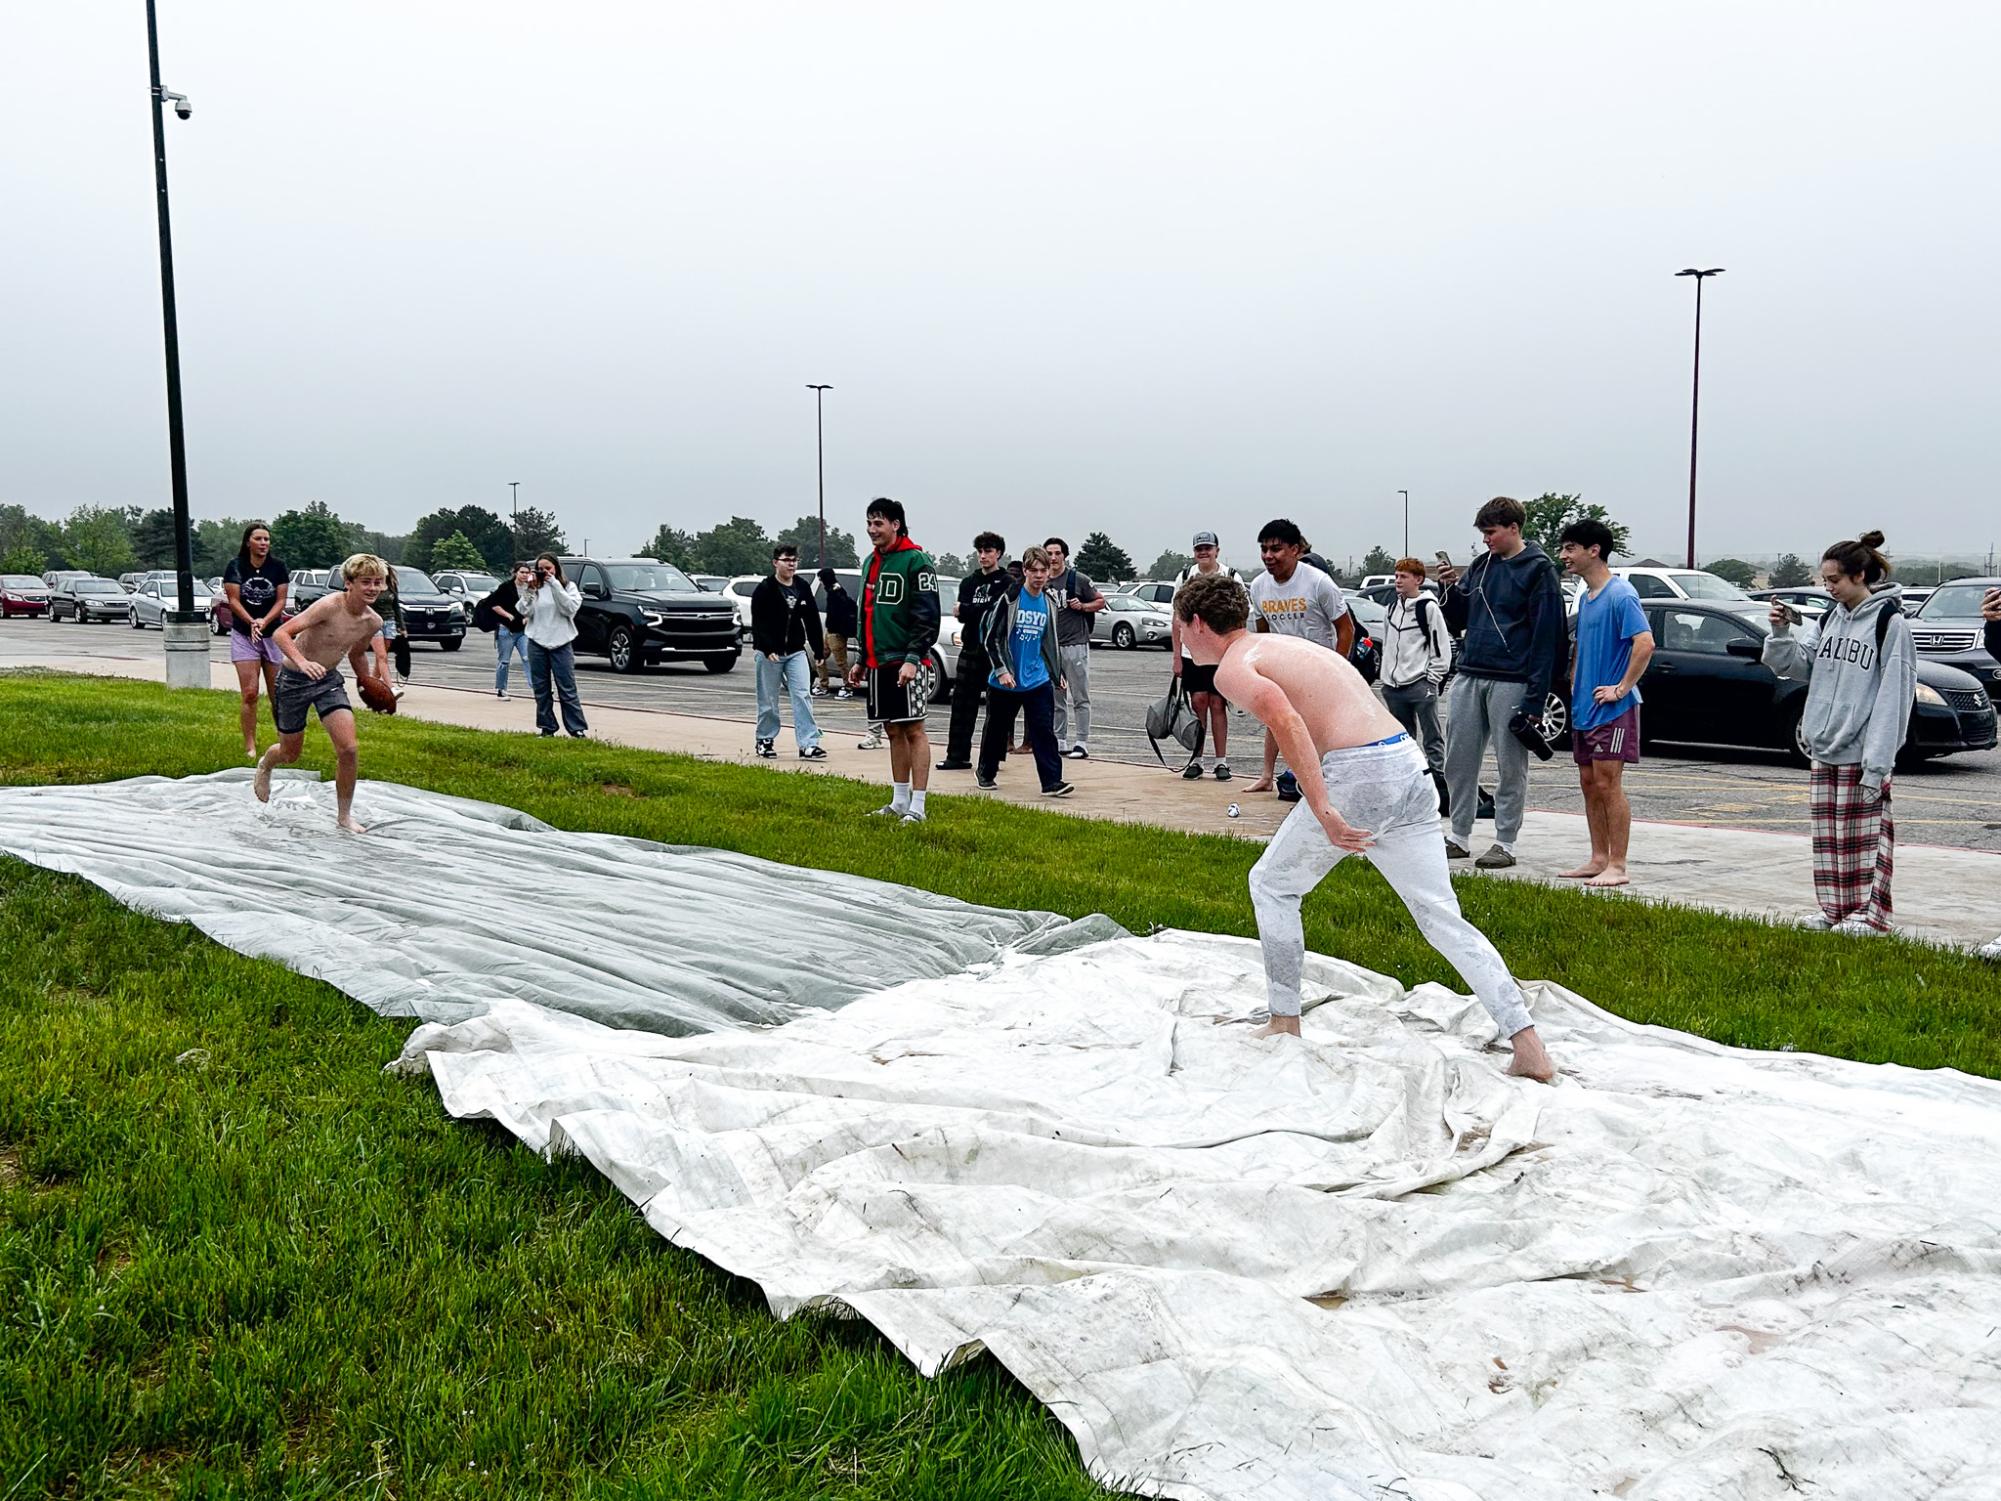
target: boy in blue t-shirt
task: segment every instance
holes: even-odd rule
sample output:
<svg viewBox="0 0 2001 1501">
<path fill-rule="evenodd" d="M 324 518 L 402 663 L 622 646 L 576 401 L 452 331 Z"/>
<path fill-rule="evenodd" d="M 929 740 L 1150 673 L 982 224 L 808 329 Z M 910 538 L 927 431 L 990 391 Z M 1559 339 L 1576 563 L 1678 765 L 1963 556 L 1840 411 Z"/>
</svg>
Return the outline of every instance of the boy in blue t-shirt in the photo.
<svg viewBox="0 0 2001 1501">
<path fill-rule="evenodd" d="M 1566 568 L 1584 582 L 1587 591 L 1579 598 L 1571 702 L 1572 749 L 1579 772 L 1593 847 L 1587 863 L 1560 874 L 1595 887 L 1625 886 L 1629 881 L 1627 866 L 1631 814 L 1622 779 L 1625 765 L 1639 762 L 1641 696 L 1637 685 L 1655 648 L 1637 593 L 1629 583 L 1611 576 L 1607 562 L 1615 540 L 1605 523 L 1588 518 L 1571 524 L 1561 533 L 1559 555 Z"/>
<path fill-rule="evenodd" d="M 1064 780 L 1054 724 L 1055 695 L 1064 685 L 1056 617 L 1047 589 L 1052 563 L 1044 548 L 1032 546 L 1024 552 L 1022 582 L 986 611 L 981 627 L 982 648 L 994 666 L 988 680 L 989 706 L 976 772 L 977 785 L 986 790 L 996 788 L 998 768 L 1009 748 L 1016 716 L 1020 714 L 1045 796 L 1069 796 L 1073 786 Z"/>
</svg>

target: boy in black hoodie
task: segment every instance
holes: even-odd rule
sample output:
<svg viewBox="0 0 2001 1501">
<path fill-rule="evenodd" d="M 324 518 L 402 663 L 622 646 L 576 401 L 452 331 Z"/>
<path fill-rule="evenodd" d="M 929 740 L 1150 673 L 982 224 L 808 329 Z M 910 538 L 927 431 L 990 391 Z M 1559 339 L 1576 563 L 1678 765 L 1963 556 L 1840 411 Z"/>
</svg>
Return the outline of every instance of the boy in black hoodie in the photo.
<svg viewBox="0 0 2001 1501">
<path fill-rule="evenodd" d="M 1479 774 L 1487 745 L 1491 740 L 1499 773 L 1495 796 L 1496 841 L 1474 864 L 1486 870 L 1514 866 L 1514 850 L 1525 812 L 1529 750 L 1509 727 L 1518 715 L 1539 726 L 1567 626 L 1559 570 L 1540 546 L 1521 537 L 1526 508 L 1510 497 L 1497 497 L 1481 507 L 1474 520 L 1487 549 L 1466 571 L 1441 563 L 1440 578 L 1445 587 L 1443 607 L 1448 627 L 1462 635 L 1458 675 L 1449 691 L 1446 769 L 1451 823 L 1446 852 L 1449 859 L 1467 859 L 1479 798 Z"/>
<path fill-rule="evenodd" d="M 818 580 L 825 595 L 824 652 L 819 661 L 818 675 L 814 690 L 815 697 L 831 693 L 842 699 L 852 698 L 853 692 L 845 685 L 849 666 L 848 644 L 857 634 L 858 608 L 854 598 L 842 586 L 833 568 L 823 566 L 818 573 Z M 829 667 L 834 667 L 836 677 L 831 685 L 829 679 Z"/>
<path fill-rule="evenodd" d="M 809 701 L 812 661 L 825 655 L 819 613 L 810 587 L 797 576 L 798 550 L 791 543 L 780 543 L 773 549 L 773 573 L 758 584 L 752 595 L 752 642 L 755 655 L 758 715 L 755 733 L 757 755 L 773 758 L 780 721 L 778 702 L 781 691 L 789 691 L 792 702 L 796 745 L 801 759 L 818 760 L 827 758 Z"/>
</svg>

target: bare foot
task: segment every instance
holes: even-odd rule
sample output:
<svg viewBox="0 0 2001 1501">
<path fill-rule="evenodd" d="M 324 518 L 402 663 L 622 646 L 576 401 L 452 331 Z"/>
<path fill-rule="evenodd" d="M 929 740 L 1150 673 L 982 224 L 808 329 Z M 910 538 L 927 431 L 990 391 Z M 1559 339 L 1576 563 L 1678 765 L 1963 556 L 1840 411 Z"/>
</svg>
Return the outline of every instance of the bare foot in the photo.
<svg viewBox="0 0 2001 1501">
<path fill-rule="evenodd" d="M 276 750 L 275 746 L 258 760 L 253 785 L 254 794 L 260 802 L 269 803 L 272 769 L 272 758 Z"/>
<path fill-rule="evenodd" d="M 1254 1031 L 1251 1035 L 1253 1039 L 1262 1039 L 1280 1035 L 1296 1037 L 1300 1036 L 1300 1019 L 1296 1016 L 1274 1016 L 1263 1026 Z"/>
<path fill-rule="evenodd" d="M 1248 792 L 1274 791 L 1275 783 L 1271 777 L 1261 777 L 1243 790 Z"/>
<path fill-rule="evenodd" d="M 1608 866 L 1603 872 L 1596 875 L 1585 883 L 1588 887 L 1601 888 L 1621 887 L 1629 884 L 1629 877 L 1626 871 L 1621 868 Z"/>
<path fill-rule="evenodd" d="M 1558 873 L 1560 879 L 1583 879 L 1597 876 L 1607 867 L 1603 864 L 1594 860 L 1586 863 L 1574 869 Z"/>
<path fill-rule="evenodd" d="M 1510 1075 L 1547 1083 L 1554 1077 L 1556 1071 L 1553 1063 L 1532 1026 L 1523 1029 L 1512 1037 L 1513 1059 L 1506 1072 Z"/>
<path fill-rule="evenodd" d="M 361 834 L 366 832 L 366 828 L 355 820 L 351 813 L 338 815 L 337 826 L 345 831 L 355 834 Z"/>
<path fill-rule="evenodd" d="M 259 752 L 254 744 L 246 744 L 244 753 L 246 761 L 254 763 L 259 759 Z"/>
</svg>

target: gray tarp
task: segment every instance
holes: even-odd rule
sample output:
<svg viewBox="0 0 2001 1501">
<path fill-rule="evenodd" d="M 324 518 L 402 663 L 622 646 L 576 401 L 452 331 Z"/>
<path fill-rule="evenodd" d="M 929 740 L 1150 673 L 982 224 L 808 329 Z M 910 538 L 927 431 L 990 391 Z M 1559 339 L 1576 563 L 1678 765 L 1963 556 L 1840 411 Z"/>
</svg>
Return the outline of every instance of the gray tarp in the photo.
<svg viewBox="0 0 2001 1501">
<path fill-rule="evenodd" d="M 370 833 L 336 836 L 328 809 L 332 791 L 311 774 L 280 774 L 269 806 L 253 801 L 247 769 L 182 780 L 144 777 L 101 786 L 0 788 L 0 849 L 39 866 L 82 875 L 138 911 L 191 925 L 238 952 L 270 958 L 337 987 L 381 1014 L 456 1021 L 499 999 L 519 999 L 615 1025 L 675 1034 L 780 1022 L 909 979 L 954 974 L 1018 945 L 1042 952 L 1124 933 L 1109 920 L 994 909 L 854 876 L 782 865 L 732 853 L 601 834 L 560 833 L 514 809 L 370 782 L 356 806 Z"/>
<path fill-rule="evenodd" d="M 599 1025 L 585 970 L 564 1013 L 501 995 L 477 1018 L 415 1030 L 401 1065 L 432 1072 L 451 1111 L 496 1118 L 532 1145 L 582 1152 L 623 1189 L 662 1234 L 761 1284 L 779 1314 L 824 1304 L 866 1317 L 926 1372 L 989 1349 L 1068 1425 L 1093 1473 L 1175 1497 L 1290 1501 L 1398 1497 L 1435 1501 L 1692 1501 L 1768 1497 L 1993 1501 L 2001 1482 L 2001 1086 L 1961 1075 L 1739 1051 L 1622 1021 L 1555 987 L 1531 986 L 1535 1017 L 1565 1071 L 1554 1089 L 1505 1078 L 1486 1015 L 1473 1001 L 1320 958 L 1310 962 L 1305 1044 L 1247 1037 L 1263 992 L 1253 944 L 1173 932 L 1035 953 L 986 941 L 962 972 L 948 964 L 774 1029 L 676 1037 Z M 199 830 L 171 810 L 176 790 L 125 785 L 64 793 L 70 819 L 110 830 L 75 867 L 114 891 L 157 892 L 209 878 L 158 854 L 169 834 L 312 865 L 338 890 L 381 884 L 383 850 L 331 832 L 322 789 L 294 789 L 313 816 L 259 815 L 233 787 Z M 442 860 L 497 847 L 564 860 L 603 841 L 538 829 L 509 833 L 486 811 L 371 784 L 360 805 Z M 704 899 L 741 907 L 738 935 L 776 885 L 825 877 L 722 860 Z M 31 798 L 0 792 L 0 849 L 38 849 Z M 600 912 L 644 905 L 645 861 L 600 883 Z M 439 917 L 418 906 L 389 955 L 432 952 Z M 526 927 L 539 906 L 516 899 L 506 922 Z M 587 912 L 561 915 L 575 939 L 592 933 Z M 876 887 L 891 907 L 936 900 Z M 292 947 L 328 938 L 286 928 Z"/>
</svg>

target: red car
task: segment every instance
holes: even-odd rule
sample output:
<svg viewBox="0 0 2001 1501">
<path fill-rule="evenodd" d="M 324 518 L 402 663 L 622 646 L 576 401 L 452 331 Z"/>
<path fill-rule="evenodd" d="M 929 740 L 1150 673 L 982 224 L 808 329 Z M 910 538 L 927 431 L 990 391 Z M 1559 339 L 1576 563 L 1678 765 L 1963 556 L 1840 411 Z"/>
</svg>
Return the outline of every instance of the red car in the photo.
<svg viewBox="0 0 2001 1501">
<path fill-rule="evenodd" d="M 0 618 L 47 615 L 49 606 L 49 590 L 39 578 L 31 575 L 9 574 L 0 576 Z"/>
</svg>

